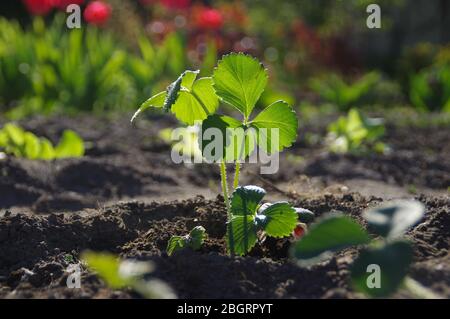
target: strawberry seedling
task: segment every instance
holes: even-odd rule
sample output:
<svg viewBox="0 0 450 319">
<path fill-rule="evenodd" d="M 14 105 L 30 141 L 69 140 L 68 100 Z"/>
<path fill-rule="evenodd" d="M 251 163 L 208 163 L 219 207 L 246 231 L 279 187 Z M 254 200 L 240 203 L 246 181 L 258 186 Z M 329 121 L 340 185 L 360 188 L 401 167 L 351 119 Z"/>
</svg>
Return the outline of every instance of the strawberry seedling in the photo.
<svg viewBox="0 0 450 319">
<path fill-rule="evenodd" d="M 348 113 L 348 115 L 340 117 L 337 121 L 329 125 L 327 139 L 330 150 L 336 153 L 364 153 L 372 151 L 379 153 L 385 153 L 389 148 L 379 139 L 384 135 L 385 129 L 382 119 L 365 118 L 355 109 L 351 109 Z"/>
<path fill-rule="evenodd" d="M 0 131 L 0 149 L 6 153 L 11 154 L 17 157 L 22 157 L 30 159 L 34 159 L 51 160 L 60 158 L 75 157 L 80 157 L 84 155 L 84 143 L 80 136 L 71 130 L 65 130 L 61 139 L 57 145 L 53 146 L 51 142 L 45 138 L 40 138 L 30 132 L 24 130 L 18 126 L 10 123 L 7 123 Z"/>
<path fill-rule="evenodd" d="M 169 256 L 170 256 L 175 252 L 182 249 L 189 248 L 193 250 L 199 250 L 204 241 L 207 237 L 206 231 L 204 227 L 200 226 L 195 226 L 190 232 L 190 233 L 184 236 L 172 236 L 168 243 L 166 251 Z"/>
<path fill-rule="evenodd" d="M 166 90 L 153 96 L 143 103 L 134 115 L 132 121 L 143 111 L 151 107 L 161 108 L 167 112 L 172 112 L 178 120 L 187 125 L 192 125 L 202 121 L 199 144 L 203 157 L 209 162 L 220 163 L 221 186 L 228 216 L 227 237 L 228 247 L 231 254 L 244 254 L 256 243 L 256 231 L 263 230 L 269 235 L 277 237 L 288 236 L 297 225 L 295 210 L 286 203 L 272 205 L 265 213 L 257 214 L 257 205 L 265 193 L 249 185 L 249 189 L 239 188 L 240 162 L 252 154 L 257 146 L 267 154 L 274 154 L 292 145 L 297 136 L 298 123 L 295 111 L 284 101 L 277 101 L 264 108 L 256 117 L 251 118 L 252 112 L 266 87 L 268 77 L 266 69 L 256 59 L 241 53 L 232 53 L 222 57 L 214 71 L 212 77 L 197 78 L 199 71 L 184 71 Z M 225 162 L 235 162 L 235 172 L 233 184 L 234 192 L 231 201 L 239 199 L 244 202 L 252 203 L 251 207 L 236 207 L 236 203 L 230 204 Z M 235 108 L 242 115 L 241 119 L 215 114 L 221 101 Z M 220 133 L 220 147 L 211 152 L 211 143 L 218 141 L 205 138 L 209 129 Z M 287 218 L 289 222 L 282 229 L 272 226 L 277 224 L 277 218 Z M 256 195 L 259 200 L 251 197 Z"/>
<path fill-rule="evenodd" d="M 358 257 L 354 262 L 351 268 L 351 279 L 354 289 L 373 297 L 383 297 L 394 293 L 402 284 L 416 294 L 420 294 L 424 297 L 433 297 L 428 291 L 412 279 L 407 277 L 408 268 L 413 258 L 413 250 L 411 244 L 402 237 L 407 230 L 418 222 L 424 216 L 424 206 L 418 201 L 394 201 L 365 211 L 363 215 L 367 222 L 370 230 L 381 238 L 371 239 L 370 235 L 357 223 L 350 218 L 339 214 L 332 214 L 325 217 L 320 221 L 312 225 L 308 233 L 292 247 L 292 254 L 300 266 L 307 266 L 327 259 L 332 252 L 337 252 L 353 246 L 359 246 L 363 247 Z M 379 278 L 374 278 L 369 270 L 371 265 L 377 265 L 381 272 Z"/>
</svg>

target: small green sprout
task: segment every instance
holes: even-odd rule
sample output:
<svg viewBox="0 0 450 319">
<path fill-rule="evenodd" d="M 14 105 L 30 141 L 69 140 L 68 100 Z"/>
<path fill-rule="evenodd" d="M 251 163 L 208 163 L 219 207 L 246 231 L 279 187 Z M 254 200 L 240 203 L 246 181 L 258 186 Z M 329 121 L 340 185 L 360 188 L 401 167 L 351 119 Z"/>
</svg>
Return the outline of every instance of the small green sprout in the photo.
<svg viewBox="0 0 450 319">
<path fill-rule="evenodd" d="M 11 123 L 7 123 L 0 131 L 0 149 L 6 153 L 11 154 L 17 157 L 22 157 L 30 159 L 34 159 L 51 160 L 60 158 L 75 157 L 80 157 L 84 155 L 84 142 L 78 134 L 71 130 L 65 130 L 62 137 L 57 146 L 53 146 L 51 142 L 47 139 L 42 137 L 40 138 L 30 132 L 24 130 L 20 127 Z"/>
<path fill-rule="evenodd" d="M 366 210 L 363 215 L 367 222 L 370 230 L 382 238 L 378 240 L 372 239 L 366 231 L 356 222 L 350 218 L 340 214 L 330 214 L 311 226 L 307 234 L 292 246 L 292 255 L 297 261 L 300 266 L 308 266 L 322 261 L 330 256 L 332 252 L 336 252 L 352 246 L 364 246 L 351 268 L 351 279 L 354 289 L 373 297 L 383 297 L 392 294 L 403 284 L 414 282 L 411 278 L 406 277 L 409 266 L 414 258 L 411 244 L 402 237 L 407 230 L 421 220 L 424 214 L 424 206 L 420 202 L 400 200 L 388 202 L 378 207 Z M 372 273 L 368 270 L 372 264 L 378 266 L 381 272 L 378 286 L 373 287 L 368 284 Z M 414 283 L 415 288 L 420 284 Z M 421 292 L 427 289 L 422 287 Z M 428 292 L 425 296 L 431 296 Z M 415 293 L 419 292 L 414 288 Z"/>
<path fill-rule="evenodd" d="M 227 236 L 230 255 L 246 253 L 252 246 L 246 241 L 253 238 L 253 229 L 244 228 L 241 234 L 233 230 L 234 224 L 240 227 L 238 215 L 232 213 L 229 195 L 226 166 L 226 162 L 231 162 L 235 164 L 235 171 L 233 183 L 233 189 L 238 190 L 239 182 L 241 161 L 250 156 L 257 146 L 266 153 L 272 155 L 293 144 L 297 136 L 298 122 L 296 114 L 290 105 L 283 100 L 276 101 L 266 107 L 257 115 L 251 118 L 252 112 L 266 87 L 268 79 L 267 71 L 259 61 L 250 56 L 240 53 L 232 53 L 222 57 L 214 71 L 212 77 L 197 78 L 199 71 L 185 71 L 164 91 L 153 96 L 143 103 L 133 116 L 132 121 L 143 111 L 151 107 L 160 108 L 167 112 L 173 113 L 178 120 L 187 125 L 193 125 L 201 121 L 201 127 L 198 144 L 204 158 L 209 162 L 220 163 L 220 171 L 222 191 L 227 212 L 228 225 Z M 214 129 L 221 132 L 223 150 L 210 156 L 205 151 L 214 140 L 206 140 L 202 138 L 208 129 Z M 215 114 L 221 101 L 235 108 L 241 114 L 241 120 L 228 116 Z M 249 220 L 255 219 L 257 215 L 255 210 L 244 211 Z M 237 241 L 241 246 L 235 252 L 234 241 L 234 235 L 240 236 Z M 232 142 L 228 141 L 230 131 L 238 131 L 238 134 L 231 136 Z M 291 232 L 295 228 L 295 224 L 290 230 L 283 229 L 283 235 Z M 262 220 L 257 219 L 259 227 L 263 225 Z M 279 205 L 274 206 L 265 213 L 270 212 Z M 245 240 L 246 244 L 241 243 L 240 239 Z M 270 230 L 264 229 L 270 236 Z"/>
<path fill-rule="evenodd" d="M 200 249 L 204 241 L 207 237 L 206 231 L 204 227 L 200 226 L 195 226 L 190 232 L 190 233 L 184 236 L 172 236 L 169 241 L 167 247 L 166 251 L 169 257 L 175 252 L 187 248 L 194 250 Z"/>
<path fill-rule="evenodd" d="M 380 76 L 377 72 L 371 72 L 366 74 L 352 84 L 347 84 L 341 77 L 336 74 L 328 75 L 324 78 L 315 78 L 310 81 L 310 87 L 325 100 L 337 106 L 342 111 L 347 111 L 364 97 L 378 80 L 379 80 Z"/>
<path fill-rule="evenodd" d="M 337 121 L 329 125 L 327 139 L 330 150 L 336 153 L 365 153 L 371 151 L 379 153 L 384 153 L 389 150 L 386 145 L 380 141 L 385 132 L 385 128 L 382 119 L 377 119 L 365 118 L 355 109 L 351 109 L 346 117 L 344 116 L 340 117 Z"/>
<path fill-rule="evenodd" d="M 85 262 L 89 268 L 97 273 L 111 289 L 123 289 L 130 288 L 146 298 L 153 299 L 174 299 L 176 296 L 170 287 L 162 281 L 155 279 L 145 280 L 143 276 L 154 271 L 154 265 L 150 262 L 137 261 L 129 259 L 125 260 L 120 260 L 116 255 L 109 253 L 100 253 L 88 251 L 82 254 L 81 260 Z"/>
</svg>

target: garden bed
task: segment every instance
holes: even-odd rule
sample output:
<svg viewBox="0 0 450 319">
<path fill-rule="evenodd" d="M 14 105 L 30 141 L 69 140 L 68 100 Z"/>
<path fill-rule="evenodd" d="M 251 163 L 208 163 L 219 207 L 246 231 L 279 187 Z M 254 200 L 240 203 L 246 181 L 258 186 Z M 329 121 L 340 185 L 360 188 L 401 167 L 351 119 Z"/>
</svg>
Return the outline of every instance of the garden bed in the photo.
<svg viewBox="0 0 450 319">
<path fill-rule="evenodd" d="M 85 249 L 112 251 L 122 256 L 154 261 L 157 270 L 151 275 L 169 283 L 180 298 L 353 298 L 362 296 L 353 292 L 348 283 L 349 266 L 356 255 L 356 250 L 348 249 L 311 268 L 301 269 L 287 259 L 290 239 L 268 239 L 245 257 L 230 258 L 226 255 L 224 241 L 226 214 L 221 198 L 216 197 L 219 192 L 217 165 L 175 165 L 170 158 L 170 146 L 157 138 L 159 129 L 175 125 L 171 119 L 161 117 L 131 125 L 127 119 L 100 119 L 93 117 L 56 118 L 36 118 L 19 124 L 36 134 L 55 141 L 65 128 L 76 130 L 88 144 L 86 157 L 51 161 L 32 161 L 9 157 L 0 161 L 1 178 L 0 183 L 0 297 L 70 298 L 77 297 L 138 297 L 131 291 L 113 291 L 88 271 L 83 271 L 81 289 L 66 289 L 66 267 L 78 258 Z M 442 296 L 450 298 L 449 265 L 450 201 L 447 188 L 450 184 L 450 129 L 439 127 L 393 127 L 388 125 L 386 142 L 395 150 L 389 155 L 330 155 L 320 143 L 306 143 L 302 135 L 299 143 L 283 153 L 279 173 L 259 179 L 254 165 L 244 165 L 241 185 L 252 183 L 274 191 L 267 199 L 287 199 L 297 206 L 309 209 L 319 216 L 333 210 L 342 211 L 364 224 L 360 215 L 363 210 L 391 198 L 402 197 L 419 199 L 427 208 L 425 219 L 407 234 L 414 244 L 415 258 L 410 273 L 413 278 Z M 199 252 L 185 250 L 168 257 L 164 251 L 171 235 L 183 235 L 196 225 L 205 226 L 209 237 Z M 323 136 L 325 124 L 300 128 L 301 135 L 308 131 Z M 401 290 L 393 297 L 412 297 Z"/>
</svg>

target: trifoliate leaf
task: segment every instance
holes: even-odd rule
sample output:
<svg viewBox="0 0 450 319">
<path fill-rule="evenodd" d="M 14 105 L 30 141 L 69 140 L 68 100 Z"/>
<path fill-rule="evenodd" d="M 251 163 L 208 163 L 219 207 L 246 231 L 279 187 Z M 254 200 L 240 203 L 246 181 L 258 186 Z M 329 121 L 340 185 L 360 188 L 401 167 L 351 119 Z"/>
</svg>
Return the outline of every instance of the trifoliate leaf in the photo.
<svg viewBox="0 0 450 319">
<path fill-rule="evenodd" d="M 250 126 L 256 129 L 258 138 L 257 141 L 259 146 L 270 155 L 292 145 L 295 141 L 297 136 L 298 122 L 295 112 L 288 104 L 283 101 L 277 101 L 270 105 L 262 111 L 250 122 Z"/>
<path fill-rule="evenodd" d="M 265 209 L 258 213 L 257 219 L 262 220 L 263 229 L 266 233 L 268 235 L 272 237 L 279 237 L 277 238 L 288 236 L 290 235 L 297 225 L 298 221 L 298 217 L 295 210 L 289 203 L 285 202 L 278 202 L 270 205 Z"/>
<path fill-rule="evenodd" d="M 408 242 L 402 241 L 396 241 L 387 244 L 379 248 L 371 248 L 361 251 L 360 255 L 355 261 L 351 269 L 351 277 L 354 288 L 359 291 L 373 297 L 384 297 L 396 291 L 403 281 L 407 274 L 408 268 L 412 261 L 413 255 L 412 247 Z"/>
<path fill-rule="evenodd" d="M 55 149 L 55 154 L 56 158 L 79 157 L 84 156 L 84 143 L 82 139 L 78 134 L 71 130 L 65 130 L 61 139 Z"/>
<path fill-rule="evenodd" d="M 241 186 L 236 188 L 231 197 L 231 211 L 234 216 L 241 215 L 254 215 L 259 204 L 263 198 L 266 194 L 265 190 L 257 186 L 250 185 L 248 186 Z"/>
<path fill-rule="evenodd" d="M 241 112 L 245 118 L 248 118 L 256 103 L 260 97 L 266 86 L 268 77 L 266 71 L 261 63 L 255 59 L 247 55 L 240 53 L 232 53 L 223 57 L 219 62 L 213 73 L 214 88 L 217 94 L 224 102 L 233 106 Z"/>
<path fill-rule="evenodd" d="M 230 251 L 230 239 L 228 234 L 230 233 L 230 224 L 233 236 L 233 241 L 234 253 L 241 256 L 245 254 L 251 250 L 255 245 L 257 241 L 257 231 L 253 214 L 248 216 L 234 216 L 227 226 L 227 246 Z"/>
<path fill-rule="evenodd" d="M 210 162 L 219 162 L 225 159 L 225 161 L 232 161 L 240 159 L 243 159 L 253 152 L 255 145 L 255 135 L 248 131 L 245 131 L 242 123 L 230 117 L 215 114 L 207 117 L 202 124 L 202 133 L 199 137 L 199 145 L 201 145 L 202 153 L 205 159 Z"/>
<path fill-rule="evenodd" d="M 351 246 L 366 244 L 371 240 L 367 233 L 358 223 L 347 217 L 337 214 L 333 214 L 324 218 L 320 221 L 312 225 L 308 233 L 293 246 L 292 253 L 293 257 L 297 259 L 300 265 L 307 265 L 319 261 L 328 256 L 328 253 L 338 251 Z"/>
<path fill-rule="evenodd" d="M 378 234 L 385 237 L 397 237 L 403 235 L 410 227 L 414 225 L 424 216 L 425 208 L 423 204 L 417 201 L 396 200 L 388 202 L 380 206 L 367 210 L 363 213 L 363 217 L 368 221 L 369 228 Z"/>
</svg>

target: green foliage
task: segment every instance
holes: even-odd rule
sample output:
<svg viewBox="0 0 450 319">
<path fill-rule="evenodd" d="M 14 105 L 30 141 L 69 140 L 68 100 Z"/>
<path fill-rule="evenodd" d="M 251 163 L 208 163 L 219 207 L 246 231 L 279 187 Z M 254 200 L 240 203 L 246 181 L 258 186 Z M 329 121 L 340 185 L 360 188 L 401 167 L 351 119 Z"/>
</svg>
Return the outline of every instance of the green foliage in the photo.
<svg viewBox="0 0 450 319">
<path fill-rule="evenodd" d="M 382 241 L 370 241 L 370 237 L 360 225 L 349 218 L 341 215 L 330 215 L 312 225 L 308 233 L 292 247 L 292 255 L 301 266 L 309 265 L 313 262 L 318 262 L 332 253 L 355 245 L 369 245 L 364 247 L 352 266 L 351 277 L 354 288 L 370 296 L 377 297 L 383 297 L 395 292 L 404 281 L 409 266 L 412 260 L 412 245 L 400 238 L 408 229 L 419 221 L 424 214 L 424 207 L 421 203 L 414 201 L 391 201 L 377 207 L 366 210 L 362 215 L 367 221 L 370 229 L 383 237 Z M 381 285 L 377 287 L 371 287 L 367 284 L 369 277 L 372 273 L 367 270 L 369 265 L 378 265 L 381 272 Z"/>
<path fill-rule="evenodd" d="M 117 256 L 110 253 L 99 253 L 88 251 L 83 253 L 81 258 L 87 265 L 90 269 L 94 271 L 104 280 L 107 285 L 113 289 L 123 289 L 130 288 L 134 290 L 144 297 L 152 299 L 174 299 L 176 297 L 172 289 L 163 282 L 155 279 L 149 280 L 144 279 L 144 275 L 151 273 L 154 269 L 152 262 L 147 262 L 132 260 L 120 260 Z"/>
<path fill-rule="evenodd" d="M 188 235 L 182 236 L 172 236 L 169 241 L 167 246 L 166 253 L 170 256 L 175 252 L 182 249 L 189 248 L 193 250 L 199 250 L 204 241 L 207 237 L 206 231 L 204 227 L 200 226 L 197 226 L 192 229 Z"/>
<path fill-rule="evenodd" d="M 356 109 L 351 109 L 346 117 L 342 116 L 335 122 L 329 125 L 328 130 L 327 142 L 331 151 L 337 153 L 348 153 L 346 152 L 357 153 L 374 152 L 383 153 L 387 151 L 388 147 L 380 141 L 381 137 L 384 135 L 385 129 L 382 119 L 372 119 L 363 117 Z"/>
<path fill-rule="evenodd" d="M 236 188 L 231 197 L 231 209 L 232 217 L 228 225 L 227 234 L 232 233 L 234 252 L 239 255 L 244 255 L 253 248 L 257 241 L 257 233 L 262 232 L 269 236 L 279 238 L 289 236 L 297 225 L 298 219 L 297 212 L 291 205 L 286 202 L 278 202 L 271 204 L 265 204 L 261 206 L 260 203 L 266 193 L 264 189 L 250 185 Z M 230 236 L 227 236 L 227 243 L 229 250 L 231 246 Z"/>
<path fill-rule="evenodd" d="M 297 138 L 298 121 L 294 110 L 284 101 L 273 102 L 251 120 L 250 116 L 267 84 L 268 73 L 257 60 L 241 53 L 232 53 L 222 57 L 214 71 L 212 78 L 197 78 L 198 71 L 185 71 L 164 91 L 153 96 L 141 105 L 133 117 L 132 121 L 143 111 L 151 107 L 162 108 L 166 111 L 171 111 L 179 121 L 189 125 L 202 121 L 202 128 L 198 143 L 204 158 L 209 162 L 221 162 L 221 176 L 223 193 L 228 215 L 227 243 L 231 256 L 235 253 L 242 255 L 248 252 L 257 241 L 257 232 L 262 231 L 270 236 L 281 237 L 289 235 L 297 225 L 297 212 L 286 203 L 276 203 L 263 210 L 257 208 L 262 198 L 257 195 L 256 186 L 239 187 L 239 170 L 240 164 L 236 164 L 235 180 L 233 184 L 235 188 L 230 204 L 228 196 L 225 162 L 235 162 L 248 157 L 257 145 L 268 154 L 278 152 L 291 145 Z M 221 100 L 239 110 L 243 117 L 243 121 L 227 116 L 215 114 Z M 169 242 L 168 253 L 186 246 L 183 238 L 175 237 Z M 221 149 L 209 150 L 210 146 L 217 147 L 217 138 L 222 138 Z M 263 190 L 259 195 L 265 196 Z M 214 129 L 214 134 L 208 129 Z M 206 136 L 210 133 L 215 136 Z M 215 142 L 211 145 L 208 141 Z"/>
<path fill-rule="evenodd" d="M 425 111 L 437 111 L 450 112 L 450 64 L 441 65 L 436 64 L 410 76 L 409 97 L 411 102 L 418 110 Z"/>
<path fill-rule="evenodd" d="M 186 61 L 182 39 L 176 34 L 168 35 L 160 45 L 155 46 L 142 36 L 139 40 L 139 53 L 132 53 L 123 46 L 107 31 L 92 27 L 68 31 L 65 27 L 65 15 L 57 15 L 47 27 L 39 16 L 33 22 L 33 28 L 24 30 L 18 24 L 5 19 L 0 19 L 0 27 L 3 31 L 0 35 L 0 104 L 11 118 L 18 118 L 37 113 L 46 114 L 57 111 L 71 112 L 86 111 L 128 110 L 159 87 L 158 82 L 164 79 L 163 75 L 177 74 L 185 68 Z"/>
<path fill-rule="evenodd" d="M 351 219 L 342 215 L 334 214 L 324 218 L 317 223 L 312 225 L 309 231 L 294 247 L 292 253 L 294 257 L 298 259 L 300 264 L 310 264 L 324 259 L 328 257 L 330 252 L 339 251 L 350 246 L 367 244 L 370 240 L 369 236 L 360 225 Z"/>
<path fill-rule="evenodd" d="M 326 101 L 335 104 L 342 111 L 347 111 L 363 98 L 375 83 L 379 80 L 380 76 L 377 72 L 372 72 L 366 74 L 352 84 L 348 84 L 339 76 L 335 74 L 329 75 L 323 78 L 315 78 L 310 81 L 310 85 L 311 89 L 321 96 Z"/>
<path fill-rule="evenodd" d="M 0 150 L 2 150 L 6 153 L 11 154 L 17 157 L 22 157 L 30 159 L 34 159 L 51 160 L 61 158 L 76 157 L 80 157 L 84 155 L 84 142 L 78 134 L 71 130 L 65 130 L 61 139 L 58 144 L 54 147 L 48 139 L 36 137 L 33 133 L 25 131 L 17 125 L 8 122 L 0 131 Z"/>
</svg>

